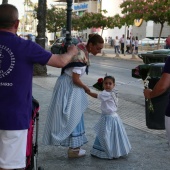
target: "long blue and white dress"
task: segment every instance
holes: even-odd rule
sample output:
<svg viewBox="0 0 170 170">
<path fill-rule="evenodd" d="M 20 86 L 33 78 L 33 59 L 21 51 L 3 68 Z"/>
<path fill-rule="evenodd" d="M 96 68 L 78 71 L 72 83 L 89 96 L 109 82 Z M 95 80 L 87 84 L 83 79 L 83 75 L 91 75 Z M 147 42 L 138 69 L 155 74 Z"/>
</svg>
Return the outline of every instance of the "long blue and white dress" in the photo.
<svg viewBox="0 0 170 170">
<path fill-rule="evenodd" d="M 99 120 L 95 126 L 94 129 L 97 135 L 95 141 L 91 150 L 91 155 L 101 158 L 108 159 L 119 158 L 119 157 L 127 155 L 130 151 L 131 150 L 131 146 L 129 141 L 123 124 L 118 114 L 116 113 L 117 109 L 118 101 L 117 94 L 115 90 L 113 90 L 110 92 L 105 91 L 101 92 L 98 96 L 98 99 L 101 100 L 101 108 L 102 114 Z"/>
<path fill-rule="evenodd" d="M 82 66 L 84 67 L 77 67 L 69 68 L 65 69 L 64 73 L 60 76 L 56 82 L 53 93 L 51 101 L 49 107 L 43 137 L 43 143 L 46 145 L 59 145 L 67 147 L 76 148 L 81 146 L 87 142 L 87 139 L 85 135 L 84 120 L 83 114 L 88 106 L 88 102 L 87 95 L 84 90 L 84 89 L 79 87 L 73 83 L 72 76 L 73 72 L 78 74 L 81 76 L 85 73 L 86 67 L 87 66 Z"/>
</svg>

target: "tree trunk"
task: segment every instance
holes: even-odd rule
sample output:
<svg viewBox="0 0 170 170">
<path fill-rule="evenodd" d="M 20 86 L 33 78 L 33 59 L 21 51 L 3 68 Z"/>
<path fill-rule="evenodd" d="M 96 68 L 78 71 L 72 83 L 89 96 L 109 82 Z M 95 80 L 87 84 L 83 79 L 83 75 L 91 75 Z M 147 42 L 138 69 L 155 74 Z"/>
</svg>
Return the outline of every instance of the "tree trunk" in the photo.
<svg viewBox="0 0 170 170">
<path fill-rule="evenodd" d="M 56 28 L 57 30 L 56 26 L 57 27 L 55 22 L 54 31 L 54 42 L 56 39 Z"/>
<path fill-rule="evenodd" d="M 8 4 L 8 0 L 3 0 L 2 3 L 3 4 Z"/>
<path fill-rule="evenodd" d="M 46 4 L 46 0 L 39 0 L 38 3 L 37 19 L 38 19 L 37 31 L 38 35 L 36 38 L 36 42 L 45 49 L 45 44 L 46 38 L 45 34 L 46 30 L 46 10 L 47 12 Z M 33 75 L 36 76 L 34 75 L 42 76 L 46 76 L 47 74 L 47 68 L 48 67 L 44 66 L 38 64 L 35 64 L 34 66 L 34 70 Z"/>
</svg>

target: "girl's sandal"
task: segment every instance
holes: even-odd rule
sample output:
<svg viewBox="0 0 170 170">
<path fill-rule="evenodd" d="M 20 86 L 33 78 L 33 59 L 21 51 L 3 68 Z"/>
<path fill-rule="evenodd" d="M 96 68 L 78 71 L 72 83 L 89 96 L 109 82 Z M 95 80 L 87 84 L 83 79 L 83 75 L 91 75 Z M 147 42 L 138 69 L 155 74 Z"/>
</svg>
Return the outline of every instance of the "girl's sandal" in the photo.
<svg viewBox="0 0 170 170">
<path fill-rule="evenodd" d="M 68 157 L 71 158 L 77 158 L 85 156 L 86 150 L 80 149 L 82 148 L 78 149 L 73 149 L 69 148 L 68 151 Z"/>
</svg>

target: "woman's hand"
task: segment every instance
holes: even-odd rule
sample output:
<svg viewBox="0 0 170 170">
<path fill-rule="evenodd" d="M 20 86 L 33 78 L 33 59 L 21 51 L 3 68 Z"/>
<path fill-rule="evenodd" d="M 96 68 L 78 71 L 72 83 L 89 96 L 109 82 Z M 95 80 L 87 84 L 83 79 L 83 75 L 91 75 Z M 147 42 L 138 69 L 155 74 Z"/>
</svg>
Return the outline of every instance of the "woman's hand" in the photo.
<svg viewBox="0 0 170 170">
<path fill-rule="evenodd" d="M 87 94 L 91 92 L 90 91 L 89 87 L 85 86 L 84 89 Z"/>
</svg>

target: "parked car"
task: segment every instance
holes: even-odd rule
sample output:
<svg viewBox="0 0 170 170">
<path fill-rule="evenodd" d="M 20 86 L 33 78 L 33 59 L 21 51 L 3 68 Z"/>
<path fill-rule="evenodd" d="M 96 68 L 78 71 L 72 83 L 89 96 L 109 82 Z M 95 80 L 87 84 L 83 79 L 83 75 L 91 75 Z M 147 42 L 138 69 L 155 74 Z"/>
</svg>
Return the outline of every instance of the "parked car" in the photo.
<svg viewBox="0 0 170 170">
<path fill-rule="evenodd" d="M 56 40 L 52 45 L 51 48 L 51 52 L 54 54 L 62 54 L 64 51 L 64 47 L 66 42 L 66 38 L 65 37 L 61 37 L 57 39 Z M 79 42 L 79 40 L 78 39 L 73 37 L 71 40 L 71 44 L 77 45 Z"/>
</svg>

